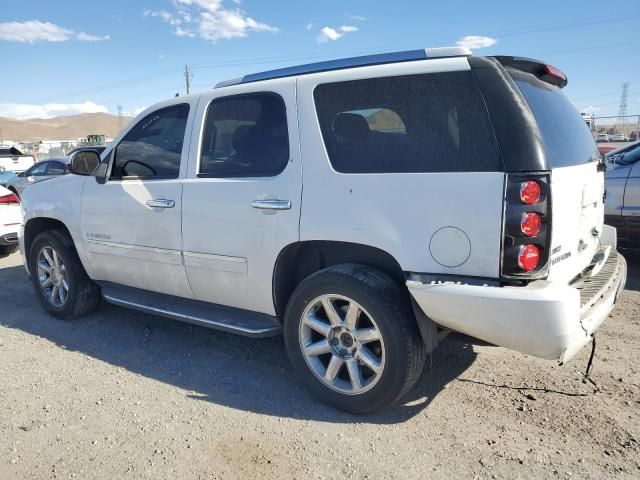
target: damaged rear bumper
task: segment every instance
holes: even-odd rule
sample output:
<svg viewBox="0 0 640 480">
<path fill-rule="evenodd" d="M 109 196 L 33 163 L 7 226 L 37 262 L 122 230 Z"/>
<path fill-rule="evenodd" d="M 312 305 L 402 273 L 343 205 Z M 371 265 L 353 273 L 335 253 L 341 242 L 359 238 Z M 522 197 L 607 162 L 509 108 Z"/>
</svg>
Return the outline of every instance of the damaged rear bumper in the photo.
<svg viewBox="0 0 640 480">
<path fill-rule="evenodd" d="M 607 247 L 602 264 L 597 266 L 597 273 L 586 272 L 569 285 L 545 281 L 535 281 L 524 287 L 473 285 L 448 282 L 423 283 L 419 281 L 408 281 L 407 286 L 414 299 L 426 315 L 438 325 L 472 336 L 493 344 L 538 357 L 566 362 L 590 341 L 613 307 L 626 281 L 626 261 L 614 248 Z"/>
</svg>

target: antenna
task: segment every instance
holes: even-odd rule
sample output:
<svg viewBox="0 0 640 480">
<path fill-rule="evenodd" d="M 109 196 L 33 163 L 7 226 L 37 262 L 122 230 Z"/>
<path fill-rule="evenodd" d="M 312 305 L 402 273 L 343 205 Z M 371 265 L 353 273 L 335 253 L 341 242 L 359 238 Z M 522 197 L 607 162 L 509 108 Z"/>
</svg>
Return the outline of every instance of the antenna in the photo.
<svg viewBox="0 0 640 480">
<path fill-rule="evenodd" d="M 185 79 L 186 87 L 186 94 L 190 94 L 190 80 L 193 76 L 193 75 L 189 70 L 189 69 L 188 65 L 185 65 L 184 75 Z"/>
<path fill-rule="evenodd" d="M 622 91 L 619 108 L 617 122 L 615 123 L 624 125 L 626 121 L 627 111 L 628 91 L 630 83 L 625 81 L 622 85 Z"/>
</svg>

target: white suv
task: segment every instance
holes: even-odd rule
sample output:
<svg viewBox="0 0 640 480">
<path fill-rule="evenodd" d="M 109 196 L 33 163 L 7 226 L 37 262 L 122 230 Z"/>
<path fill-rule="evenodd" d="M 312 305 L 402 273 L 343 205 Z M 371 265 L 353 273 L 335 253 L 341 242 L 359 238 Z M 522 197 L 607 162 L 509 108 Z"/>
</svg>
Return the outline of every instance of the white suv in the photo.
<svg viewBox="0 0 640 480">
<path fill-rule="evenodd" d="M 443 330 L 454 330 L 527 354 L 565 362 L 589 341 L 614 305 L 626 277 L 625 262 L 615 249 L 615 229 L 603 225 L 603 175 L 596 147 L 585 123 L 561 91 L 567 79 L 555 68 L 533 60 L 514 57 L 475 57 L 466 49 L 446 47 L 326 62 L 251 75 L 221 84 L 207 92 L 172 99 L 145 110 L 102 155 L 81 151 L 72 160 L 72 175 L 35 185 L 25 192 L 21 245 L 38 299 L 53 316 L 65 319 L 89 313 L 103 298 L 111 303 L 248 336 L 284 335 L 289 358 L 305 383 L 325 402 L 353 413 L 372 412 L 402 397 L 420 376 L 426 354 L 434 348 Z"/>
</svg>

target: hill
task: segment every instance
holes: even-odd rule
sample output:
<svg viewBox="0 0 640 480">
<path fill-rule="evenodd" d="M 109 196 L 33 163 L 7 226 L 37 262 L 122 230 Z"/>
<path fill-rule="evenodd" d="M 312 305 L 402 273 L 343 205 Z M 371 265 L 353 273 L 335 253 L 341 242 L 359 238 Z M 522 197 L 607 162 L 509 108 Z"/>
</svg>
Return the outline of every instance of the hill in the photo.
<svg viewBox="0 0 640 480">
<path fill-rule="evenodd" d="M 4 139 L 21 142 L 47 140 L 60 140 L 75 139 L 92 134 L 104 134 L 108 137 L 113 137 L 132 120 L 132 117 L 122 117 L 122 126 L 117 116 L 104 113 L 87 113 L 82 114 L 41 119 L 37 118 L 25 120 L 19 120 L 4 117 L 0 117 L 0 131 Z"/>
</svg>

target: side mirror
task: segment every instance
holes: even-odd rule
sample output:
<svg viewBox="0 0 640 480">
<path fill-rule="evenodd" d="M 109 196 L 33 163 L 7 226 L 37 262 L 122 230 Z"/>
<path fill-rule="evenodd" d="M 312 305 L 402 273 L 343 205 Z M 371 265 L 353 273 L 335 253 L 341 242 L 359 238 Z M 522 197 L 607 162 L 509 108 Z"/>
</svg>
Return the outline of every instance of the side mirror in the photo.
<svg viewBox="0 0 640 480">
<path fill-rule="evenodd" d="M 95 151 L 82 151 L 74 154 L 72 157 L 69 169 L 72 174 L 87 176 L 93 175 L 100 165 L 100 157 Z"/>
</svg>

